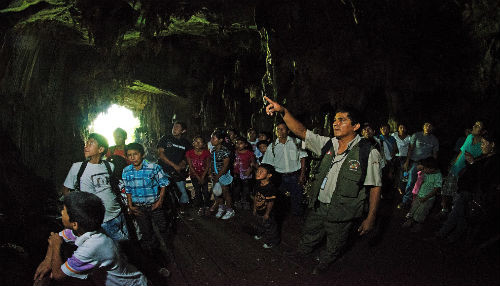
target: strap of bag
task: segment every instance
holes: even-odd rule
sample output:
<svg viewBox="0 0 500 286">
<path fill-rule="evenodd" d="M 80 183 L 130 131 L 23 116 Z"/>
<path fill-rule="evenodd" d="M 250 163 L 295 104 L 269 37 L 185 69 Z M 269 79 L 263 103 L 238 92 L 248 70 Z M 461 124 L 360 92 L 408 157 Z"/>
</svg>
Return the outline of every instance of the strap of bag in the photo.
<svg viewBox="0 0 500 286">
<path fill-rule="evenodd" d="M 215 152 L 212 154 L 214 154 L 214 158 L 213 162 L 214 160 L 214 165 L 215 173 L 218 174 L 217 166 L 216 165 L 216 161 Z"/>
<path fill-rule="evenodd" d="M 104 160 L 105 161 L 101 161 L 105 164 L 107 170 L 110 177 L 110 184 L 112 192 L 115 194 L 116 198 L 122 209 L 122 210 L 126 210 L 126 204 L 125 206 L 121 198 L 121 194 L 116 181 L 115 183 L 114 180 L 118 180 L 114 177 L 113 171 L 112 173 L 111 167 L 108 161 Z M 113 185 L 117 184 L 116 185 L 116 186 Z"/>
<path fill-rule="evenodd" d="M 83 161 L 79 170 L 77 174 L 77 179 L 74 188 L 75 191 L 79 191 L 81 190 L 80 185 L 81 177 L 88 163 L 88 160 L 84 160 L 86 161 Z"/>
</svg>

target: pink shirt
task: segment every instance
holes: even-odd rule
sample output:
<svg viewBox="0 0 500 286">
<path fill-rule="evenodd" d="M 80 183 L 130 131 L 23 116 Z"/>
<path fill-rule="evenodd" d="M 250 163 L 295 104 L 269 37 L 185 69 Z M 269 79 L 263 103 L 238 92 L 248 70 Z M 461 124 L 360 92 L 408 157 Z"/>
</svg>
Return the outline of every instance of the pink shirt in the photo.
<svg viewBox="0 0 500 286">
<path fill-rule="evenodd" d="M 206 149 L 202 150 L 202 152 L 199 156 L 195 151 L 196 150 L 192 149 L 186 152 L 186 157 L 191 159 L 191 162 L 195 173 L 199 176 L 201 176 L 206 168 L 207 168 L 206 163 L 206 159 L 210 156 L 210 152 Z"/>
</svg>

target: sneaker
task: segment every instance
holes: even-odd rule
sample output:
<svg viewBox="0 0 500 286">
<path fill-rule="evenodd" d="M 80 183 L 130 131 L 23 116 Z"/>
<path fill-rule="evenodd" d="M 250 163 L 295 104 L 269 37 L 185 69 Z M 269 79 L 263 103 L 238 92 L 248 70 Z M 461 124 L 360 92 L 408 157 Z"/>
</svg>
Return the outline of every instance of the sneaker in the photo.
<svg viewBox="0 0 500 286">
<path fill-rule="evenodd" d="M 216 215 L 214 216 L 217 218 L 221 218 L 225 211 L 224 207 L 220 206 L 218 209 L 218 211 Z"/>
<path fill-rule="evenodd" d="M 411 219 L 409 219 L 404 223 L 402 225 L 403 228 L 408 228 L 412 226 L 413 224 L 413 220 Z"/>
<path fill-rule="evenodd" d="M 165 278 L 168 278 L 171 274 L 171 273 L 167 268 L 163 267 L 159 269 L 158 272 L 159 275 Z"/>
<path fill-rule="evenodd" d="M 412 227 L 410 231 L 410 232 L 414 233 L 418 233 L 418 232 L 422 231 L 423 226 L 422 225 L 421 223 L 415 223 Z"/>
<path fill-rule="evenodd" d="M 314 275 L 320 275 L 324 273 L 328 270 L 329 266 L 329 264 L 321 262 L 314 268 L 314 269 L 312 273 Z"/>
<path fill-rule="evenodd" d="M 197 213 L 198 216 L 204 216 L 205 214 L 205 209 L 203 208 L 199 208 L 198 212 Z"/>
<path fill-rule="evenodd" d="M 409 211 L 405 216 L 406 219 L 410 219 L 411 218 L 411 214 Z"/>
<path fill-rule="evenodd" d="M 270 249 L 273 248 L 274 245 L 270 243 L 269 244 L 265 243 L 264 243 L 262 247 L 266 249 Z"/>
<path fill-rule="evenodd" d="M 256 240 L 260 240 L 262 237 L 263 236 L 256 235 L 255 234 L 253 238 Z"/>
<path fill-rule="evenodd" d="M 222 218 L 224 220 L 230 219 L 231 218 L 235 216 L 235 214 L 234 210 L 230 209 L 229 210 L 228 209 Z"/>
</svg>

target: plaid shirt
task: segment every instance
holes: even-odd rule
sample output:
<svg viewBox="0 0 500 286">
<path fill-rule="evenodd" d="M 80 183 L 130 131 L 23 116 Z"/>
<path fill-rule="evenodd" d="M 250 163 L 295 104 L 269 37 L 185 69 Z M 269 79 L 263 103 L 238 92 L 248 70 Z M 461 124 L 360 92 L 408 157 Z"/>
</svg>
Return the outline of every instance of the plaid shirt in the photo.
<svg viewBox="0 0 500 286">
<path fill-rule="evenodd" d="M 155 202 L 159 199 L 159 187 L 164 187 L 168 185 L 169 181 L 162 168 L 158 164 L 150 163 L 146 160 L 143 160 L 141 169 L 136 170 L 132 164 L 124 168 L 122 175 L 123 182 L 125 186 L 125 191 L 127 194 L 131 194 L 133 203 L 142 204 L 151 204 Z"/>
</svg>

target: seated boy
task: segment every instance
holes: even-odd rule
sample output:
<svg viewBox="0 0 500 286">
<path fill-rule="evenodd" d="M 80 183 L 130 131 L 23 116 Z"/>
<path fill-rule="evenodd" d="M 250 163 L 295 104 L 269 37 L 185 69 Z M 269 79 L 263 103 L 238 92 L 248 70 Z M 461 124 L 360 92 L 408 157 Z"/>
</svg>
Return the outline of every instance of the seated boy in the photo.
<svg viewBox="0 0 500 286">
<path fill-rule="evenodd" d="M 150 261 L 156 260 L 156 265 L 161 265 L 155 271 L 162 275 L 168 276 L 168 270 L 162 266 L 165 264 L 161 255 L 160 244 L 154 233 L 153 222 L 157 227 L 164 241 L 168 238 L 168 222 L 163 208 L 163 204 L 166 193 L 166 186 L 170 183 L 162 168 L 157 164 L 151 163 L 144 159 L 144 149 L 142 145 L 138 143 L 129 143 L 125 148 L 128 159 L 132 164 L 124 168 L 122 176 L 130 212 L 135 218 L 142 235 L 140 240 L 140 244 Z"/>
<path fill-rule="evenodd" d="M 117 195 L 113 191 L 110 182 L 110 173 L 104 163 L 108 163 L 112 171 L 114 168 L 114 164 L 102 161 L 103 155 L 107 153 L 108 143 L 105 137 L 96 133 L 89 134 L 89 136 L 84 148 L 84 152 L 85 158 L 89 161 L 74 163 L 72 166 L 65 180 L 62 192 L 65 195 L 69 194 L 71 188 L 81 191 L 95 194 L 101 199 L 105 207 L 105 214 L 102 226 L 107 235 L 116 241 L 128 240 L 128 230 L 126 226 L 125 216 L 121 211 L 121 207 L 117 199 Z"/>
<path fill-rule="evenodd" d="M 148 279 L 133 266 L 129 264 L 121 257 L 113 240 L 101 232 L 101 224 L 105 215 L 105 208 L 100 198 L 93 194 L 85 192 L 72 192 L 64 197 L 64 207 L 62 211 L 62 222 L 65 229 L 58 234 L 52 232 L 48 240 L 49 244 L 45 258 L 38 267 L 34 276 L 35 285 L 47 284 L 50 280 L 63 281 L 57 285 L 73 284 L 68 278 L 75 278 L 89 281 L 89 285 L 138 285 L 148 285 Z M 74 244 L 77 248 L 72 255 L 64 264 L 61 254 L 61 246 L 63 242 Z"/>
<path fill-rule="evenodd" d="M 438 163 L 436 159 L 432 157 L 427 158 L 422 160 L 418 167 L 422 169 L 423 180 L 422 181 L 415 198 L 412 203 L 410 211 L 407 215 L 408 219 L 403 225 L 403 227 L 412 227 L 411 232 L 419 232 L 422 228 L 422 224 L 433 207 L 437 193 L 442 186 L 442 175 L 438 167 Z"/>
<path fill-rule="evenodd" d="M 255 187 L 255 193 L 253 211 L 253 215 L 257 217 L 257 228 L 258 234 L 254 238 L 259 241 L 263 237 L 265 242 L 262 246 L 267 249 L 271 248 L 280 242 L 280 237 L 276 221 L 274 217 L 273 208 L 274 202 L 276 198 L 276 189 L 270 181 L 275 168 L 269 164 L 261 164 L 256 171 L 256 180 L 258 181 Z"/>
</svg>

